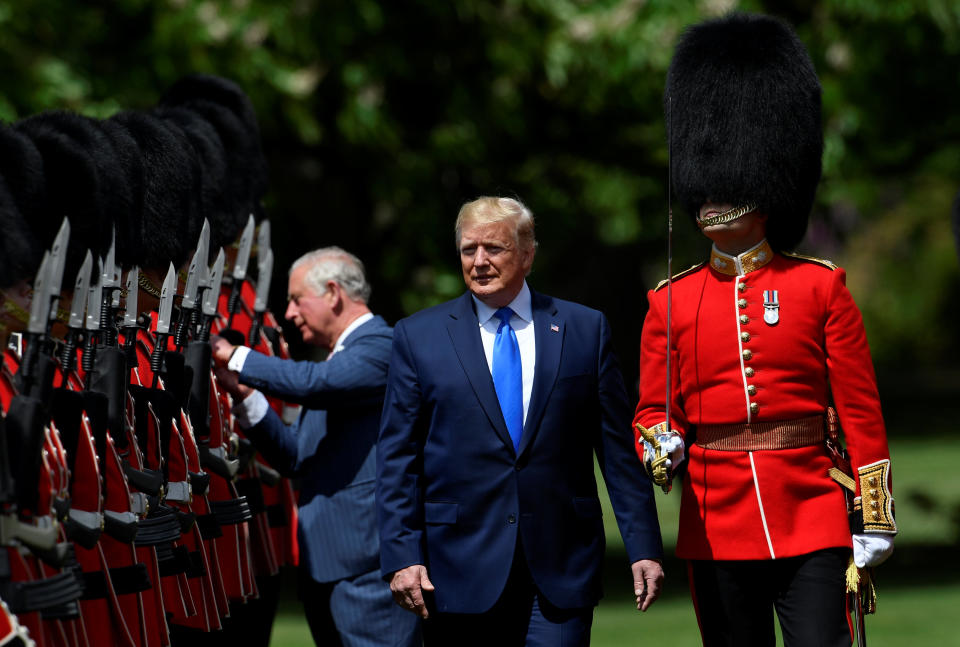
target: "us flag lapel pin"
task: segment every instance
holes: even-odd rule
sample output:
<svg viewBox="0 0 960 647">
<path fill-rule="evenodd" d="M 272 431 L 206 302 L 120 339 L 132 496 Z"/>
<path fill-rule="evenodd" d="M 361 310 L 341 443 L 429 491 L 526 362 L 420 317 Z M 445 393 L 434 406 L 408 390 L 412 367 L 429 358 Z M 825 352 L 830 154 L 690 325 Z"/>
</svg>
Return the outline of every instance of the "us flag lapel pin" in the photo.
<svg viewBox="0 0 960 647">
<path fill-rule="evenodd" d="M 559 332 L 559 326 L 556 324 L 551 324 L 550 327 L 551 331 L 554 332 Z"/>
</svg>

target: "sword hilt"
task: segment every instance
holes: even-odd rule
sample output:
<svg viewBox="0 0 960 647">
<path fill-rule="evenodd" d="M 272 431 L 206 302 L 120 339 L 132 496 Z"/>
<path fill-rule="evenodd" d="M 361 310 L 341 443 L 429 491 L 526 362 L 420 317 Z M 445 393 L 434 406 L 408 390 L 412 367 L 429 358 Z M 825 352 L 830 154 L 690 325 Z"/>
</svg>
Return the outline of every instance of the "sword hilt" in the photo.
<svg viewBox="0 0 960 647">
<path fill-rule="evenodd" d="M 654 449 L 654 456 L 649 460 L 650 467 L 649 469 L 651 478 L 655 484 L 660 486 L 665 493 L 671 492 L 672 486 L 672 478 L 666 464 L 670 457 L 661 449 L 660 442 L 653 428 L 649 429 L 636 422 L 636 427 L 640 431 L 641 437 Z"/>
</svg>

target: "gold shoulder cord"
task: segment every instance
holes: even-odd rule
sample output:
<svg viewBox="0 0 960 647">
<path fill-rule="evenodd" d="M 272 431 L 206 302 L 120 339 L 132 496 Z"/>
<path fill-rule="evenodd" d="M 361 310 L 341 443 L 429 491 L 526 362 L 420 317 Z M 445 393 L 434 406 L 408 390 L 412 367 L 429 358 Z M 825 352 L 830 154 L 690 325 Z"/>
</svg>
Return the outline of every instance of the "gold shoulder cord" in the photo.
<svg viewBox="0 0 960 647">
<path fill-rule="evenodd" d="M 838 269 L 838 266 L 829 260 L 816 257 L 799 254 L 792 252 L 787 252 L 781 252 L 784 256 L 795 259 L 812 262 L 834 270 Z"/>
</svg>

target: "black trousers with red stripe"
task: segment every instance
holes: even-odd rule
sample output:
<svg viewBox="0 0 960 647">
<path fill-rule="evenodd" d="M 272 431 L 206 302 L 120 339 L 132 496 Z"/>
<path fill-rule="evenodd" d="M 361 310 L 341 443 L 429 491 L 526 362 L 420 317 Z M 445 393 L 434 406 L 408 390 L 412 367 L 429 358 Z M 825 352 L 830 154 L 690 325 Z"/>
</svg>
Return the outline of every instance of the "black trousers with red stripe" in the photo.
<svg viewBox="0 0 960 647">
<path fill-rule="evenodd" d="M 692 594 L 705 647 L 775 647 L 774 610 L 780 624 L 785 647 L 851 647 L 851 637 L 846 611 L 845 575 L 850 549 L 833 548 L 795 557 L 772 560 L 718 561 L 689 561 L 689 571 Z"/>
</svg>

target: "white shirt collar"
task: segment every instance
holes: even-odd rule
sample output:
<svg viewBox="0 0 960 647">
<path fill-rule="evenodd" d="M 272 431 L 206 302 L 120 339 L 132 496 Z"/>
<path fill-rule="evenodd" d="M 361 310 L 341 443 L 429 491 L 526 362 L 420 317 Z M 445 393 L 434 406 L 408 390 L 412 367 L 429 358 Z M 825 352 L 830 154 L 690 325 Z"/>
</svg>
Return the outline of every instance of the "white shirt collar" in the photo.
<svg viewBox="0 0 960 647">
<path fill-rule="evenodd" d="M 359 327 L 374 317 L 373 313 L 368 312 L 362 315 L 361 315 L 351 322 L 338 338 L 334 348 L 331 354 L 340 350 L 344 347 L 344 341 L 349 335 Z"/>
<path fill-rule="evenodd" d="M 529 288 L 525 280 L 520 291 L 514 299 L 508 305 L 513 311 L 515 315 L 527 322 L 532 322 L 532 300 Z M 479 325 L 482 326 L 494 316 L 497 310 L 487 305 L 478 299 L 475 295 L 471 295 L 475 305 Z"/>
</svg>

